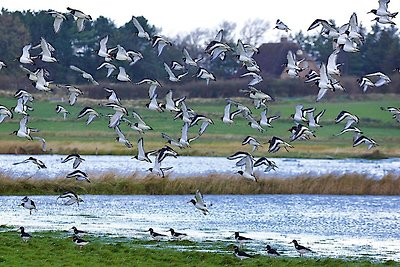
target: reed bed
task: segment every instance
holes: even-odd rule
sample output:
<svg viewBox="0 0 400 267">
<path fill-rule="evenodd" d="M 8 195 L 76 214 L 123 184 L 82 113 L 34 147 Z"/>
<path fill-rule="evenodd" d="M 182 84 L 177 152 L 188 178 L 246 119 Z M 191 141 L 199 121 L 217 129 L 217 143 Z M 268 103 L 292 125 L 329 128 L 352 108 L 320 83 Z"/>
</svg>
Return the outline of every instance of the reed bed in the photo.
<svg viewBox="0 0 400 267">
<path fill-rule="evenodd" d="M 214 174 L 202 177 L 174 178 L 167 177 L 163 178 L 152 175 L 143 176 L 136 174 L 128 176 L 121 176 L 110 173 L 96 177 L 91 177 L 91 183 L 83 182 L 62 178 L 50 179 L 46 178 L 40 179 L 18 179 L 0 175 L 0 195 L 57 195 L 68 190 L 72 190 L 80 194 L 134 195 L 182 195 L 193 194 L 199 188 L 203 194 L 315 194 L 338 195 L 400 195 L 400 175 L 387 175 L 380 179 L 364 176 L 359 174 L 331 175 L 326 175 L 318 177 L 301 176 L 292 178 L 264 178 L 256 182 L 250 181 L 237 176 Z"/>
</svg>

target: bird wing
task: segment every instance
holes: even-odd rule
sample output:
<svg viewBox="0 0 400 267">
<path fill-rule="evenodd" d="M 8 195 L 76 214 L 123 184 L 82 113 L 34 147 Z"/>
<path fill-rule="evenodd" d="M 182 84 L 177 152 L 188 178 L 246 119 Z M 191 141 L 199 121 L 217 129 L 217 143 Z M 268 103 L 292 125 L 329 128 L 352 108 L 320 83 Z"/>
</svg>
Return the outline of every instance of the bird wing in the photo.
<svg viewBox="0 0 400 267">
<path fill-rule="evenodd" d="M 73 65 L 70 65 L 70 69 L 74 70 L 75 71 L 79 72 L 83 74 L 86 73 L 86 72 L 79 68 Z"/>
<path fill-rule="evenodd" d="M 200 205 L 205 206 L 205 203 L 204 202 L 202 192 L 201 194 L 200 190 L 196 190 L 195 197 L 196 203 L 198 203 Z"/>
</svg>

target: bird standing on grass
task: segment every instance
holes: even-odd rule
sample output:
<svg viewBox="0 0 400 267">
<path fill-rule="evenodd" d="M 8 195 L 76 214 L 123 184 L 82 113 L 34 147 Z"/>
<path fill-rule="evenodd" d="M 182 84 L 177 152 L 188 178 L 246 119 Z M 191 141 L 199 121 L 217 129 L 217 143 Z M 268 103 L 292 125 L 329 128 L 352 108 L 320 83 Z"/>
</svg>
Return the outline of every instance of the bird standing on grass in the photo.
<svg viewBox="0 0 400 267">
<path fill-rule="evenodd" d="M 19 229 L 21 233 L 20 235 L 23 241 L 26 242 L 32 237 L 29 233 L 25 232 L 25 228 L 21 226 Z"/>
<path fill-rule="evenodd" d="M 255 256 L 250 255 L 243 251 L 240 251 L 238 246 L 234 246 L 234 255 L 241 260 L 249 258 L 253 258 Z"/>
<path fill-rule="evenodd" d="M 293 243 L 297 252 L 302 256 L 307 253 L 312 253 L 313 251 L 309 248 L 303 246 L 299 244 L 298 244 L 297 240 L 293 240 L 289 243 Z"/>
<path fill-rule="evenodd" d="M 159 241 L 164 237 L 168 237 L 166 235 L 158 233 L 153 230 L 153 228 L 150 228 L 146 231 L 150 233 L 150 235 L 154 240 Z"/>
<path fill-rule="evenodd" d="M 277 250 L 273 248 L 269 245 L 266 246 L 267 253 L 268 255 L 273 256 L 280 256 L 280 254 L 281 253 L 277 252 Z"/>
<path fill-rule="evenodd" d="M 82 248 L 82 247 L 90 243 L 89 242 L 89 241 L 84 240 L 74 235 L 72 239 L 75 244 L 80 247 L 81 250 Z"/>
<path fill-rule="evenodd" d="M 87 232 L 82 230 L 78 230 L 74 225 L 71 229 L 74 231 L 74 235 L 78 237 L 81 237 L 85 235 L 86 233 L 87 235 Z"/>
</svg>

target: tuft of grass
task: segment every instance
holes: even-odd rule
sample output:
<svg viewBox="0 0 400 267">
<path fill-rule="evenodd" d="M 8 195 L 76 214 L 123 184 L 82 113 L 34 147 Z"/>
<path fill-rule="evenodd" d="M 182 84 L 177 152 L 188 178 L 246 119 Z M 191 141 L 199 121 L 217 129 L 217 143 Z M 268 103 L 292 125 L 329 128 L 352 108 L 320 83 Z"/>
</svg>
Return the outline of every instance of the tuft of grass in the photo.
<svg viewBox="0 0 400 267">
<path fill-rule="evenodd" d="M 347 174 L 338 176 L 332 174 L 315 177 L 302 176 L 291 178 L 265 178 L 256 183 L 237 176 L 214 174 L 203 177 L 173 178 L 162 178 L 153 175 L 141 176 L 137 174 L 129 176 L 119 176 L 111 173 L 91 178 L 91 184 L 64 178 L 48 179 L 17 179 L 8 177 L 0 174 L 0 194 L 5 195 L 56 195 L 68 190 L 73 190 L 80 194 L 135 195 L 184 195 L 191 194 L 200 188 L 204 194 L 321 194 L 344 195 L 400 195 L 400 176 L 387 175 L 380 179 L 371 178 L 360 174 Z"/>
<path fill-rule="evenodd" d="M 209 244 L 195 243 L 186 244 L 179 241 L 179 249 L 169 242 L 160 242 L 156 244 L 152 241 L 103 237 L 87 237 L 89 244 L 81 249 L 76 246 L 66 232 L 38 232 L 32 233 L 33 237 L 27 242 L 23 242 L 15 231 L 0 232 L 1 241 L 0 246 L 0 265 L 9 266 L 117 266 L 203 266 L 274 266 L 278 267 L 295 266 L 355 267 L 372 266 L 398 266 L 398 263 L 393 261 L 380 263 L 372 262 L 368 260 L 333 259 L 331 258 L 269 257 L 261 253 L 250 253 L 256 256 L 252 259 L 240 260 L 234 256 L 231 247 L 224 243 L 217 242 L 210 248 Z M 200 252 L 206 247 L 209 252 Z"/>
</svg>

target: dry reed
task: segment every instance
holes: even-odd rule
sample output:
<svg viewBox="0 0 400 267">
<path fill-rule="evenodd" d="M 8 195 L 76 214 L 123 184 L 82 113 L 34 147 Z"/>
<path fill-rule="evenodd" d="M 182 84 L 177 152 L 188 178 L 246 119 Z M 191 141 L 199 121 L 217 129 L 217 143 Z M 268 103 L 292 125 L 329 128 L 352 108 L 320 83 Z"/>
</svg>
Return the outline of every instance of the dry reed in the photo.
<svg viewBox="0 0 400 267">
<path fill-rule="evenodd" d="M 123 195 L 132 194 L 155 195 L 178 195 L 193 194 L 198 188 L 205 194 L 321 194 L 344 195 L 400 195 L 400 175 L 387 175 L 380 179 L 373 178 L 358 174 L 332 175 L 325 175 L 318 177 L 301 176 L 293 178 L 269 178 L 261 179 L 256 183 L 237 176 L 231 176 L 215 174 L 201 177 L 175 178 L 162 178 L 153 175 L 141 176 L 137 174 L 129 176 L 120 176 L 113 174 L 107 174 L 91 178 L 91 183 L 80 182 L 64 178 L 48 179 L 17 179 L 8 177 L 0 174 L 0 195 L 48 195 L 58 194 L 67 190 L 73 190 L 80 194 L 98 194 Z"/>
</svg>

